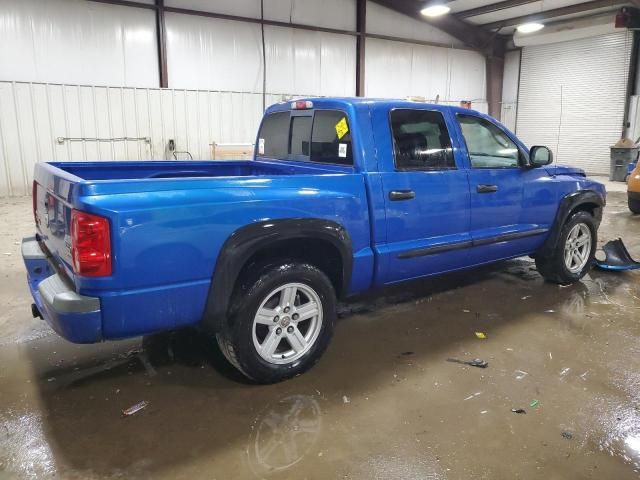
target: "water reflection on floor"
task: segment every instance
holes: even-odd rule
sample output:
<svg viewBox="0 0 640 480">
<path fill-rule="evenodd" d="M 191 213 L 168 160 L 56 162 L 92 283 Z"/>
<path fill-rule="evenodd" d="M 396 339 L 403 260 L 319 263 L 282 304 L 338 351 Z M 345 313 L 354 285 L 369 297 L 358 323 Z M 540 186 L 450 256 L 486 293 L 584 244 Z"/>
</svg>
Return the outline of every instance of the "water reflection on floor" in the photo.
<svg viewBox="0 0 640 480">
<path fill-rule="evenodd" d="M 335 338 L 323 360 L 309 373 L 279 385 L 257 386 L 247 383 L 224 362 L 211 339 L 190 330 L 125 341 L 86 346 L 71 345 L 51 333 L 44 323 L 30 319 L 28 294 L 16 254 L 2 258 L 0 337 L 0 478 L 293 478 L 403 479 L 488 478 L 636 478 L 640 464 L 640 273 L 612 274 L 593 272 L 580 283 L 565 288 L 543 283 L 530 259 L 514 260 L 497 266 L 417 283 L 342 305 Z M 640 257 L 640 217 L 631 217 L 625 209 L 622 196 L 611 196 L 601 233 L 602 241 L 622 236 L 630 250 Z M 18 220 L 27 202 L 1 207 L 0 212 L 16 225 L 0 237 L 0 251 L 11 252 L 28 224 Z M 487 360 L 486 370 L 445 361 L 449 358 Z M 143 400 L 149 405 L 128 418 L 121 411 Z M 475 337 L 476 331 L 487 333 L 485 341 Z M 521 407 L 527 414 L 511 413 Z"/>
</svg>

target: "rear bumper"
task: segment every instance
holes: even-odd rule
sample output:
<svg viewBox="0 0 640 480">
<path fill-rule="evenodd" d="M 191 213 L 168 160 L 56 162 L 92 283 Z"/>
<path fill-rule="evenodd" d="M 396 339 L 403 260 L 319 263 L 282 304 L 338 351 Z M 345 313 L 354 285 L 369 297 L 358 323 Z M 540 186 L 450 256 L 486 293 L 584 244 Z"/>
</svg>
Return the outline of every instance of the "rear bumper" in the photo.
<svg viewBox="0 0 640 480">
<path fill-rule="evenodd" d="M 102 315 L 99 298 L 80 295 L 74 291 L 73 286 L 68 284 L 67 280 L 58 274 L 41 248 L 35 237 L 23 238 L 22 245 L 22 254 L 27 272 L 28 284 L 34 301 L 44 319 L 60 336 L 74 343 L 94 343 L 102 340 Z"/>
</svg>

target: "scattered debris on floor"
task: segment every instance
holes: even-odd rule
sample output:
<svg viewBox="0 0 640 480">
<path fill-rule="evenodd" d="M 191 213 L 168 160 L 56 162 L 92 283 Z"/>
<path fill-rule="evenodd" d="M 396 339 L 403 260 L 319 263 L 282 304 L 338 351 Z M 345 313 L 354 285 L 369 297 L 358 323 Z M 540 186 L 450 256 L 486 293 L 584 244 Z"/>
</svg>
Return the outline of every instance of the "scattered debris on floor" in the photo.
<svg viewBox="0 0 640 480">
<path fill-rule="evenodd" d="M 538 405 L 539 403 L 540 402 L 536 399 L 535 399 L 533 400 L 532 400 L 529 406 L 533 408 L 534 407 Z"/>
<path fill-rule="evenodd" d="M 563 431 L 561 434 L 563 438 L 568 439 L 566 440 L 571 440 L 573 437 L 573 433 L 572 433 L 568 431 Z"/>
<path fill-rule="evenodd" d="M 482 392 L 478 392 L 474 393 L 465 398 L 464 401 L 466 401 L 478 396 L 481 395 Z"/>
<path fill-rule="evenodd" d="M 487 337 L 486 333 L 482 332 L 475 332 L 475 336 L 479 339 L 486 339 Z"/>
<path fill-rule="evenodd" d="M 344 404 L 346 404 L 350 403 L 350 398 L 345 395 L 343 395 L 342 399 Z"/>
<path fill-rule="evenodd" d="M 481 368 L 485 368 L 488 366 L 488 362 L 478 358 L 471 360 L 466 360 L 468 361 L 452 358 L 447 358 L 447 362 L 457 363 L 466 365 Z"/>
<path fill-rule="evenodd" d="M 511 412 L 518 414 L 526 414 L 526 410 L 525 410 L 522 408 L 513 408 L 512 407 Z"/>
<path fill-rule="evenodd" d="M 123 416 L 131 416 L 142 410 L 148 406 L 149 402 L 145 400 L 142 401 L 122 411 Z"/>
<path fill-rule="evenodd" d="M 527 376 L 528 374 L 529 373 L 521 370 L 515 370 L 515 376 L 516 380 L 521 380 Z"/>
<path fill-rule="evenodd" d="M 414 354 L 414 352 L 412 351 L 405 351 L 400 354 L 400 356 L 409 356 Z"/>
<path fill-rule="evenodd" d="M 613 271 L 620 271 L 640 269 L 640 262 L 635 261 L 630 255 L 620 237 L 619 239 L 607 242 L 602 248 L 605 254 L 605 259 L 603 260 L 596 259 L 596 266 L 602 270 Z"/>
</svg>

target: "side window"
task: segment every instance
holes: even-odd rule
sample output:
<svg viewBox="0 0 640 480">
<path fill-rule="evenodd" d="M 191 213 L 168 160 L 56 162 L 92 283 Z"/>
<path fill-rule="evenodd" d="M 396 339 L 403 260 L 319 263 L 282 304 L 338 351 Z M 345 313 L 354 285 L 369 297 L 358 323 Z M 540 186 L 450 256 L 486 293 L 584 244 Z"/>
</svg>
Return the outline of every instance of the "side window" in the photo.
<svg viewBox="0 0 640 480">
<path fill-rule="evenodd" d="M 293 116 L 291 119 L 291 128 L 289 150 L 289 154 L 296 156 L 309 156 L 312 119 L 312 116 Z"/>
<path fill-rule="evenodd" d="M 317 110 L 314 117 L 311 141 L 311 160 L 315 162 L 349 165 L 353 165 L 353 159 L 351 137 L 351 132 L 348 123 L 347 117 L 345 113 L 337 110 Z"/>
<path fill-rule="evenodd" d="M 257 156 L 278 159 L 286 159 L 288 152 L 289 124 L 289 112 L 277 112 L 267 115 L 264 119 L 258 137 Z"/>
<path fill-rule="evenodd" d="M 391 111 L 390 117 L 394 148 L 396 169 L 425 170 L 455 169 L 456 167 L 451 146 L 450 136 L 443 116 L 440 112 L 421 109 L 397 109 Z"/>
<path fill-rule="evenodd" d="M 510 140 L 502 130 L 492 123 L 484 119 L 478 117 L 458 114 L 458 119 L 468 150 L 472 168 L 513 168 L 519 166 L 519 151 L 517 146 L 514 142 Z"/>
</svg>

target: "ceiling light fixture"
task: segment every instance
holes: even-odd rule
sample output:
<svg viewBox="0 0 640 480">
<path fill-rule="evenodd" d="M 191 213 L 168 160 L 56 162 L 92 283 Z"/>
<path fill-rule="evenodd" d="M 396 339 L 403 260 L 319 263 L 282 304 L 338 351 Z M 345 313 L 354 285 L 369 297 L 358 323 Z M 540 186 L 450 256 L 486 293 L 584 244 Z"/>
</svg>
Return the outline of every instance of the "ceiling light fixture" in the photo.
<svg viewBox="0 0 640 480">
<path fill-rule="evenodd" d="M 447 5 L 441 4 L 433 4 L 426 7 L 421 10 L 421 14 L 428 17 L 436 17 L 441 16 L 448 13 L 451 9 Z"/>
<path fill-rule="evenodd" d="M 525 23 L 518 26 L 517 27 L 517 31 L 524 34 L 536 32 L 544 28 L 544 25 L 540 23 L 534 22 L 528 22 L 530 23 Z"/>
</svg>

